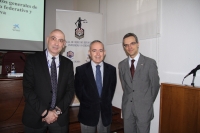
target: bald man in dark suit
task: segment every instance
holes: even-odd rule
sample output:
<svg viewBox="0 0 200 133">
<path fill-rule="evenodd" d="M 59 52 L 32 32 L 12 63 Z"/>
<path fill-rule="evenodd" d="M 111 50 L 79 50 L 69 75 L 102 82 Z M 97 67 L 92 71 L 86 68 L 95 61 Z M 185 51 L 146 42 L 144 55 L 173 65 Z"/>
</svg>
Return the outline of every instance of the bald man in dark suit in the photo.
<svg viewBox="0 0 200 133">
<path fill-rule="evenodd" d="M 68 132 L 69 114 L 68 109 L 74 95 L 74 78 L 73 65 L 72 61 L 63 56 L 59 54 L 61 50 L 65 47 L 66 42 L 64 33 L 58 29 L 54 29 L 47 38 L 47 49 L 42 52 L 37 52 L 36 54 L 30 55 L 26 62 L 23 79 L 23 91 L 25 99 L 25 106 L 23 114 L 22 123 L 23 121 L 25 133 L 43 133 L 47 131 L 47 129 L 52 133 L 64 133 Z"/>
</svg>

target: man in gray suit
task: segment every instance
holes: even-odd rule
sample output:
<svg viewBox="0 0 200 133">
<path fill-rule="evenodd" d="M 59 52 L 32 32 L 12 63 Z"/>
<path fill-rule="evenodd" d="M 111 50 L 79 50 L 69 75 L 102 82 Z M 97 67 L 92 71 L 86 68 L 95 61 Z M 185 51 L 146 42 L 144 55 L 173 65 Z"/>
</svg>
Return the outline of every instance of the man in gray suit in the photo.
<svg viewBox="0 0 200 133">
<path fill-rule="evenodd" d="M 155 100 L 159 90 L 160 86 L 159 82 L 159 78 L 157 68 L 156 61 L 143 55 L 139 52 L 139 44 L 138 39 L 136 35 L 132 33 L 127 33 L 123 38 L 123 45 L 124 49 L 128 56 L 129 57 L 125 59 L 119 63 L 119 73 L 123 90 L 122 107 L 122 112 L 124 123 L 124 132 L 127 133 L 149 133 L 150 131 L 150 123 L 154 116 L 153 109 L 153 104 Z"/>
</svg>

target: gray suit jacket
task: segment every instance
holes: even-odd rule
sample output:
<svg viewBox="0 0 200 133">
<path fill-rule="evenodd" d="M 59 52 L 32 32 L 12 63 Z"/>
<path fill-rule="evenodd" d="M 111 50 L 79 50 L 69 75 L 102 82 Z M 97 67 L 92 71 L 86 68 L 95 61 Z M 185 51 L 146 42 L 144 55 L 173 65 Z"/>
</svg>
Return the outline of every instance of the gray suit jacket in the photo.
<svg viewBox="0 0 200 133">
<path fill-rule="evenodd" d="M 152 120 L 154 115 L 153 110 L 153 103 L 155 100 L 159 90 L 160 86 L 159 82 L 159 78 L 157 68 L 156 61 L 141 54 L 140 55 L 134 75 L 133 79 L 132 79 L 130 71 L 129 63 L 128 58 L 125 59 L 119 63 L 119 73 L 123 90 L 122 107 L 122 114 L 124 119 L 130 118 L 129 117 L 131 113 L 131 106 L 135 106 L 135 111 L 138 118 L 141 122 L 148 122 Z"/>
</svg>

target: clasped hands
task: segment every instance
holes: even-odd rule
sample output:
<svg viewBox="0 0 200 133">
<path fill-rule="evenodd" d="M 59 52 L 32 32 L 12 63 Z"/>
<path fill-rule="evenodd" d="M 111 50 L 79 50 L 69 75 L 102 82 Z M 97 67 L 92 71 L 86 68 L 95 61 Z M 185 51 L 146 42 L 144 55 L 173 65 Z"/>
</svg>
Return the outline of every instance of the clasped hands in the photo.
<svg viewBox="0 0 200 133">
<path fill-rule="evenodd" d="M 58 115 L 57 115 L 55 110 L 49 110 L 48 115 L 44 118 L 42 118 L 42 121 L 47 123 L 50 124 L 56 121 L 58 117 Z M 47 112 L 45 110 L 43 114 Z"/>
</svg>

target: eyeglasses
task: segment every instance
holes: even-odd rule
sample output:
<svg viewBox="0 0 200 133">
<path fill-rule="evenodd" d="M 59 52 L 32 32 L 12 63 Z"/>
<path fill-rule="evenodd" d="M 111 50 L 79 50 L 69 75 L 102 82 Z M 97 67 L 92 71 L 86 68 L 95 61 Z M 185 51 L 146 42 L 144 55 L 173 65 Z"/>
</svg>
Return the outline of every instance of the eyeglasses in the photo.
<svg viewBox="0 0 200 133">
<path fill-rule="evenodd" d="M 64 43 L 67 42 L 63 39 L 57 39 L 56 37 L 52 36 L 50 37 L 51 41 L 58 41 L 60 43 Z"/>
<path fill-rule="evenodd" d="M 137 42 L 133 42 L 129 44 L 124 44 L 122 45 L 126 48 L 131 46 L 135 46 L 133 45 L 137 44 Z"/>
</svg>

